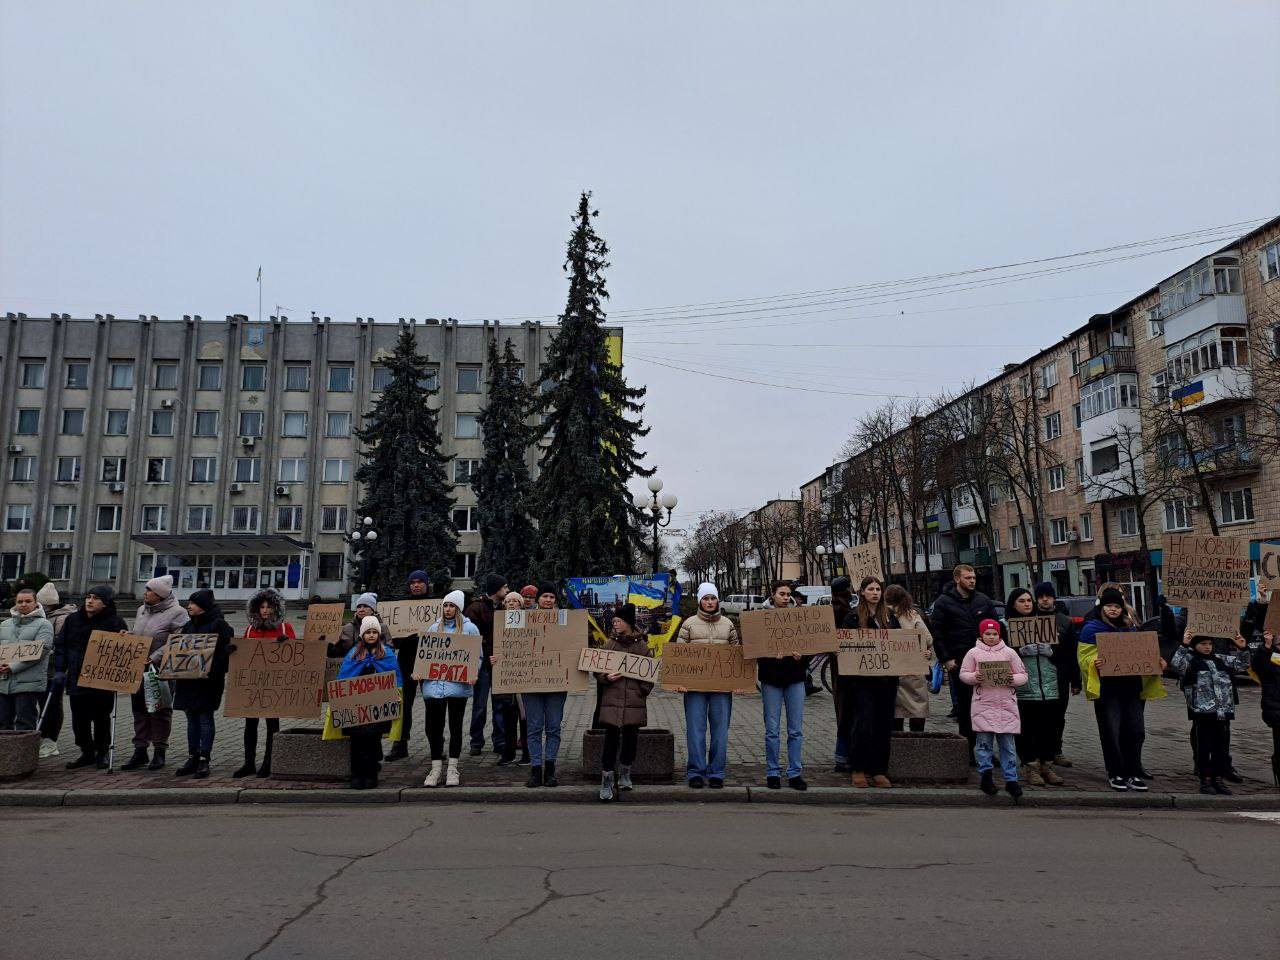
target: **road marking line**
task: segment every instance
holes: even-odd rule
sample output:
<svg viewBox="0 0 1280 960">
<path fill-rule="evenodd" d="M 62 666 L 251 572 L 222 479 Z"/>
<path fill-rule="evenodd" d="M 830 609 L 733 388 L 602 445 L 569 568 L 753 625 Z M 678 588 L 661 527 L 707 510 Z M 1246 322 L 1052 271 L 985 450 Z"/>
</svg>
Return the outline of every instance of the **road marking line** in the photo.
<svg viewBox="0 0 1280 960">
<path fill-rule="evenodd" d="M 1280 812 L 1241 812 L 1236 815 L 1243 817 L 1258 820 L 1273 822 L 1280 825 Z"/>
</svg>

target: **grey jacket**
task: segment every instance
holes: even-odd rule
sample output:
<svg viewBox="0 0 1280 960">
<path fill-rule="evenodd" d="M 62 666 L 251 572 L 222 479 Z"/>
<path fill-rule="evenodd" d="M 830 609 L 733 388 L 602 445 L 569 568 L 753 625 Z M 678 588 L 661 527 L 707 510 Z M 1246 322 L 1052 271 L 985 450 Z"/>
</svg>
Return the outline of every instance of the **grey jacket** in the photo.
<svg viewBox="0 0 1280 960">
<path fill-rule="evenodd" d="M 150 654 L 152 662 L 159 663 L 164 646 L 171 634 L 179 633 L 189 619 L 187 611 L 178 601 L 174 594 L 155 604 L 143 604 L 138 608 L 132 632 L 137 635 L 149 636 L 152 640 Z"/>
<path fill-rule="evenodd" d="M 39 642 L 43 644 L 43 653 L 39 660 L 12 663 L 8 674 L 0 677 L 0 695 L 9 695 L 21 693 L 43 693 L 48 687 L 48 662 L 53 649 L 54 634 L 52 625 L 45 616 L 42 608 L 37 604 L 33 613 L 23 616 L 14 615 L 0 624 L 0 644 Z"/>
<path fill-rule="evenodd" d="M 1221 719 L 1233 719 L 1235 714 L 1232 673 L 1245 673 L 1249 669 L 1248 651 L 1213 654 L 1207 657 L 1198 654 L 1185 645 L 1180 645 L 1174 654 L 1170 664 L 1181 678 L 1181 683 L 1189 714 L 1215 716 Z"/>
</svg>

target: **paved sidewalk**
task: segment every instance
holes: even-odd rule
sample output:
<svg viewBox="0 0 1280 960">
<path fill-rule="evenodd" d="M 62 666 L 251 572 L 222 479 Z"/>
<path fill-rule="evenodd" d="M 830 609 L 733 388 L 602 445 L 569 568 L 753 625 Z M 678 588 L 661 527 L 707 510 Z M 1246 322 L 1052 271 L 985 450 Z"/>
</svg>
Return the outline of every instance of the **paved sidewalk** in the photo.
<svg viewBox="0 0 1280 960">
<path fill-rule="evenodd" d="M 242 763 L 242 720 L 219 717 L 209 780 L 176 779 L 172 769 L 185 758 L 185 717 L 176 714 L 170 750 L 171 763 L 165 770 L 106 773 L 94 769 L 67 771 L 64 763 L 78 754 L 71 740 L 69 714 L 60 739 L 61 756 L 41 760 L 37 773 L 23 782 L 0 785 L 0 789 L 98 790 L 237 787 L 274 790 L 343 788 L 343 784 L 301 784 L 253 777 L 235 780 L 229 776 Z M 1147 704 L 1145 766 L 1156 778 L 1150 786 L 1160 793 L 1197 793 L 1198 782 L 1192 773 L 1185 702 L 1173 683 L 1165 682 L 1170 696 Z M 1258 687 L 1241 687 L 1241 699 L 1232 736 L 1235 764 L 1247 782 L 1232 788 L 1241 795 L 1275 793 L 1270 774 L 1271 735 L 1260 719 Z M 1068 715 L 1064 750 L 1075 766 L 1059 771 L 1068 783 L 1064 787 L 1027 788 L 1048 793 L 1094 792 L 1107 790 L 1092 707 L 1081 697 L 1073 698 Z M 758 786 L 764 779 L 762 712 L 759 695 L 736 696 L 730 732 L 728 784 Z M 834 720 L 831 698 L 824 691 L 807 700 L 805 718 L 804 774 L 814 787 L 848 785 L 847 777 L 832 772 Z M 568 697 L 560 762 L 562 784 L 583 783 L 580 773 L 582 735 L 589 725 L 594 694 Z M 420 702 L 415 707 L 409 759 L 384 765 L 381 785 L 390 788 L 419 787 L 429 760 Z M 463 786 L 505 787 L 523 785 L 528 767 L 497 767 L 491 748 L 479 757 L 468 756 L 466 739 L 461 763 Z M 658 690 L 649 699 L 649 726 L 675 731 L 677 783 L 681 782 L 686 759 L 682 697 Z M 116 731 L 117 766 L 130 756 L 132 727 L 128 697 L 119 697 Z M 933 696 L 927 730 L 955 730 L 955 722 L 944 717 L 950 707 L 946 691 Z M 976 775 L 967 784 L 902 785 L 902 789 L 974 790 Z M 285 721 L 281 727 L 319 727 L 319 721 Z M 260 752 L 265 730 L 260 730 Z"/>
</svg>

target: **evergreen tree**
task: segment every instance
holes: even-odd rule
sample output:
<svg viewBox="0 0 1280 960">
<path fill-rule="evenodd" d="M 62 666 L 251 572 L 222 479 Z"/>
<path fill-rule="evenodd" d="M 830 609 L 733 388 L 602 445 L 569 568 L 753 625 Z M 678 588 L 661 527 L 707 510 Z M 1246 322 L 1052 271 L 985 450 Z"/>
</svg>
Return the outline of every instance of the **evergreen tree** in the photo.
<svg viewBox="0 0 1280 960">
<path fill-rule="evenodd" d="M 598 576 L 633 572 L 640 538 L 637 514 L 626 486 L 632 476 L 649 476 L 654 471 L 644 469 L 634 443 L 649 432 L 640 421 L 644 388 L 629 388 L 619 367 L 610 363 L 602 303 L 608 296 L 603 273 L 608 266 L 608 246 L 593 230 L 590 193 L 582 193 L 564 263 L 569 277 L 569 293 L 559 329 L 550 345 L 533 408 L 544 417 L 539 433 L 550 440 L 541 458 L 534 500 L 534 515 L 539 527 L 535 566 L 542 577 Z"/>
<path fill-rule="evenodd" d="M 511 340 L 507 338 L 501 358 L 498 353 L 496 340 L 489 340 L 487 360 L 488 370 L 486 404 L 479 418 L 483 436 L 484 456 L 471 482 L 477 498 L 478 527 L 482 540 L 476 575 L 477 583 L 487 574 L 496 573 L 508 579 L 513 586 L 530 580 L 535 530 L 529 515 L 532 500 L 532 483 L 525 457 L 535 433 L 526 423 L 531 405 L 532 391 L 519 376 L 523 363 L 516 357 Z"/>
<path fill-rule="evenodd" d="M 391 380 L 355 435 L 370 451 L 354 477 L 365 489 L 358 516 L 372 516 L 378 539 L 364 547 L 370 573 L 369 589 L 387 597 L 404 593 L 407 574 L 417 568 L 427 572 L 437 596 L 449 586 L 457 538 L 450 513 L 453 503 L 442 451 L 437 412 L 427 402 L 436 389 L 425 390 L 422 386 L 428 375 L 428 358 L 418 353 L 412 330 L 403 330 L 392 355 L 385 363 L 391 374 Z"/>
</svg>

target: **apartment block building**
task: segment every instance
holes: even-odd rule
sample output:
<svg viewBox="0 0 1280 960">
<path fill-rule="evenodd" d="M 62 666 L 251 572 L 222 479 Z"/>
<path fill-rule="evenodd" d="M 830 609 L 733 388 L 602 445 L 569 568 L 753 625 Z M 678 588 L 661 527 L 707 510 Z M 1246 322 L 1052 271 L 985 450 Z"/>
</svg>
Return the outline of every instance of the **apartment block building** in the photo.
<svg viewBox="0 0 1280 960">
<path fill-rule="evenodd" d="M 259 324 L 240 314 L 223 320 L 52 316 L 43 319 L 9 313 L 0 336 L 0 445 L 5 451 L 0 532 L 0 577 L 10 581 L 28 571 L 44 571 L 62 591 L 77 593 L 97 582 L 131 594 L 158 571 L 170 572 L 183 593 L 205 583 L 226 600 L 245 598 L 256 588 L 273 585 L 291 599 L 348 591 L 348 533 L 364 521 L 357 511 L 361 493 L 353 479 L 362 451 L 353 434 L 390 378 L 383 361 L 406 328 L 432 363 L 429 383 L 453 482 L 459 542 L 453 572 L 460 584 L 469 586 L 480 544 L 470 479 L 483 454 L 478 416 L 485 399 L 486 345 L 490 338 L 511 339 L 530 383 L 536 378 L 557 327 L 527 322 L 519 325 L 463 324 L 453 320 L 336 322 L 325 316 L 298 323 L 278 316 Z M 536 449 L 529 450 L 529 466 L 536 472 Z M 611 329 L 619 357 L 621 332 Z"/>
<path fill-rule="evenodd" d="M 937 446 L 918 485 L 905 465 L 899 484 L 932 492 L 906 519 L 892 502 L 878 512 L 859 510 L 876 493 L 867 479 L 886 462 L 874 449 L 834 465 L 802 486 L 800 501 L 824 534 L 826 556 L 806 554 L 803 564 L 811 581 L 840 573 L 839 548 L 845 543 L 879 541 L 887 574 L 932 596 L 950 580 L 950 567 L 962 561 L 976 566 L 982 586 L 1001 599 L 1012 588 L 1050 579 L 1061 595 L 1092 594 L 1100 582 L 1118 581 L 1139 609 L 1150 614 L 1162 567 L 1164 539 L 1170 533 L 1213 531 L 1250 540 L 1255 562 L 1259 542 L 1280 540 L 1280 483 L 1268 445 L 1257 440 L 1280 429 L 1280 217 L 1178 271 L 1109 313 L 1095 315 L 1062 340 L 925 415 L 884 442 L 896 448 L 909 448 L 910 430 L 924 430 Z M 994 403 L 1000 415 L 982 420 L 993 435 L 984 450 L 1006 449 L 993 434 L 1033 427 L 1035 443 L 1012 446 L 1023 452 L 1027 468 L 1006 474 L 959 465 L 965 440 L 953 432 L 968 404 L 989 411 Z"/>
</svg>

